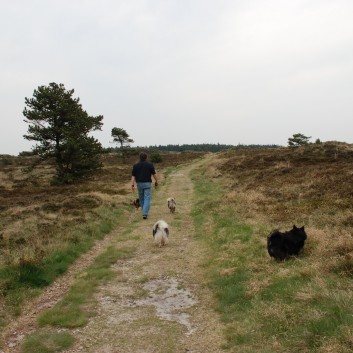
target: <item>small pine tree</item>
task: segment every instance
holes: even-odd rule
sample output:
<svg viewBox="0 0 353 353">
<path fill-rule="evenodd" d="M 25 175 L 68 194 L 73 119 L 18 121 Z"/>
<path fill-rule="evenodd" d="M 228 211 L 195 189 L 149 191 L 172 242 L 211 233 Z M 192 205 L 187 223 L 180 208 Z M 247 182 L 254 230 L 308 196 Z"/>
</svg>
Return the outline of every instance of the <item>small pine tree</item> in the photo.
<svg viewBox="0 0 353 353">
<path fill-rule="evenodd" d="M 131 145 L 129 144 L 134 142 L 133 139 L 131 139 L 128 133 L 124 129 L 120 128 L 114 127 L 111 132 L 111 136 L 113 137 L 113 142 L 121 144 L 120 145 L 120 149 L 122 154 L 123 160 L 124 164 L 125 163 L 126 153 L 125 146 L 127 146 Z"/>
<path fill-rule="evenodd" d="M 300 133 L 296 133 L 298 134 L 292 134 L 294 135 L 290 138 L 288 138 L 288 146 L 292 147 L 296 147 L 304 145 L 306 145 L 309 143 L 309 139 L 312 137 L 308 137 Z"/>
</svg>

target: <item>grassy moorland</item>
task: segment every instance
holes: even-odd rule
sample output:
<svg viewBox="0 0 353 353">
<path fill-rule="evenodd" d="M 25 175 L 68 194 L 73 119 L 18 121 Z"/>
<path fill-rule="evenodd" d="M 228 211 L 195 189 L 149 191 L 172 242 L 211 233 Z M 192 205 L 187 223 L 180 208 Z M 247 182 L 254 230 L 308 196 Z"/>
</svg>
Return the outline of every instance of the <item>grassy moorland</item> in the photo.
<svg viewBox="0 0 353 353">
<path fill-rule="evenodd" d="M 353 200 L 353 146 L 342 143 L 327 143 L 296 148 L 257 150 L 235 150 L 221 153 L 213 163 L 194 172 L 196 195 L 193 213 L 199 238 L 209 244 L 210 251 L 207 266 L 210 277 L 210 285 L 218 299 L 217 309 L 226 325 L 227 347 L 231 352 L 352 352 L 353 348 Z M 275 227 L 282 231 L 291 229 L 293 224 L 305 227 L 308 238 L 301 256 L 282 262 L 277 262 L 270 258 L 266 249 L 266 237 Z"/>
<path fill-rule="evenodd" d="M 195 194 L 192 213 L 198 240 L 206 243 L 209 250 L 205 267 L 209 276 L 209 284 L 217 300 L 217 309 L 225 326 L 227 343 L 223 348 L 233 352 L 334 352 L 340 353 L 353 351 L 353 188 L 353 145 L 341 143 L 325 143 L 297 148 L 265 149 L 233 149 L 207 157 L 193 172 Z M 13 315 L 19 315 L 24 300 L 36 295 L 59 275 L 65 272 L 73 261 L 114 228 L 121 227 L 123 238 L 131 216 L 130 171 L 136 155 L 124 164 L 116 155 L 103 155 L 103 171 L 79 185 L 49 186 L 53 170 L 49 165 L 32 166 L 32 157 L 0 157 L 0 298 L 1 312 L 0 322 L 4 327 Z M 132 256 L 133 248 L 119 249 L 107 248 L 77 279 L 65 297 L 56 306 L 39 317 L 40 326 L 76 327 L 86 324 L 89 315 L 82 308 L 100 283 L 111 276 L 110 265 L 120 258 Z M 270 258 L 266 249 L 266 238 L 272 229 L 289 230 L 293 224 L 305 227 L 308 237 L 304 250 L 299 257 L 278 263 Z M 41 331 L 29 337 L 24 344 L 24 353 L 41 344 L 56 347 L 53 352 L 72 345 L 72 337 L 63 332 L 56 333 Z M 163 155 L 163 162 L 157 165 L 167 179 L 172 166 L 191 161 L 201 155 L 183 153 Z"/>
<path fill-rule="evenodd" d="M 103 169 L 87 181 L 75 185 L 53 186 L 49 184 L 54 172 L 52 165 L 36 163 L 36 157 L 22 157 L 0 156 L 0 324 L 0 328 L 5 326 L 12 316 L 20 314 L 22 304 L 28 299 L 39 294 L 42 289 L 54 281 L 56 277 L 64 273 L 73 262 L 83 253 L 90 249 L 97 239 L 101 239 L 114 228 L 127 226 L 132 209 L 132 197 L 130 191 L 130 176 L 132 164 L 137 160 L 138 156 L 130 156 L 124 164 L 118 155 L 114 154 L 102 155 Z M 198 158 L 200 154 L 190 153 L 162 154 L 163 161 L 156 165 L 157 171 Z"/>
</svg>

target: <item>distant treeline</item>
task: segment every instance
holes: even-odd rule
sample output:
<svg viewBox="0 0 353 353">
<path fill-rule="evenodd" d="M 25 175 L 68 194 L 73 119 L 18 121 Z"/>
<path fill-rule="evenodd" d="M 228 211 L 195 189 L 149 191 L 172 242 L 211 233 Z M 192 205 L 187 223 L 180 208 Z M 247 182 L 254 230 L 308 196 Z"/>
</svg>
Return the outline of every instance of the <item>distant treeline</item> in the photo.
<svg viewBox="0 0 353 353">
<path fill-rule="evenodd" d="M 160 145 L 150 146 L 151 149 L 156 150 L 162 152 L 174 151 L 177 152 L 184 152 L 188 151 L 197 152 L 217 152 L 234 147 L 230 145 L 220 144 L 192 144 L 174 145 L 170 144 L 168 145 L 164 145 L 166 146 Z"/>
<path fill-rule="evenodd" d="M 142 146 L 132 147 L 127 146 L 123 147 L 128 154 L 138 154 L 141 150 L 161 152 L 217 152 L 222 151 L 228 149 L 245 148 L 249 149 L 270 148 L 278 148 L 283 146 L 272 144 L 274 145 L 268 145 L 252 144 L 248 145 L 242 144 L 235 145 L 217 144 L 193 144 L 173 145 L 169 144 L 169 145 Z M 121 151 L 121 147 L 110 147 L 101 149 L 103 153 L 108 153 L 117 152 Z M 19 156 L 29 156 L 36 155 L 36 153 L 32 151 L 24 151 L 19 153 Z"/>
<path fill-rule="evenodd" d="M 260 145 L 254 144 L 248 145 L 240 144 L 236 145 L 216 144 L 192 144 L 174 145 L 170 144 L 168 145 L 161 145 L 133 147 L 123 147 L 126 149 L 131 151 L 132 153 L 136 151 L 145 150 L 149 151 L 170 152 L 217 152 L 222 151 L 227 149 L 242 148 L 277 148 L 282 147 L 278 145 Z M 104 148 L 104 152 L 108 153 L 111 152 L 117 152 L 121 149 L 117 147 L 112 147 L 108 148 Z"/>
</svg>

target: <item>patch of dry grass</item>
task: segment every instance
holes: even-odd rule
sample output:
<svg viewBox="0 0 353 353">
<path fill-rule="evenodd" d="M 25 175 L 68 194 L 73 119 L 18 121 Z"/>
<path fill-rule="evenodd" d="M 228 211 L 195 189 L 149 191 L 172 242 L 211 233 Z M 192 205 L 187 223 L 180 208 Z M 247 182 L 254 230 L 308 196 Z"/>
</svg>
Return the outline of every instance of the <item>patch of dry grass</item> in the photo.
<svg viewBox="0 0 353 353">
<path fill-rule="evenodd" d="M 351 281 L 353 274 L 352 172 L 353 158 L 353 145 L 328 143 L 320 146 L 308 146 L 298 149 L 238 150 L 221 153 L 222 162 L 214 163 L 220 171 L 209 169 L 205 174 L 201 169 L 195 178 L 197 194 L 195 210 L 195 222 L 201 237 L 212 247 L 211 258 L 207 264 L 212 278 L 211 284 L 219 301 L 218 309 L 228 327 L 227 331 L 228 347 L 232 352 L 285 352 L 289 351 L 312 352 L 349 352 L 353 349 L 351 329 L 353 322 L 353 288 Z M 290 230 L 294 224 L 305 227 L 308 237 L 303 250 L 298 258 L 278 263 L 269 257 L 266 247 L 267 236 L 273 229 Z"/>
<path fill-rule="evenodd" d="M 218 166 L 223 175 L 228 175 L 230 180 L 237 180 L 226 197 L 232 208 L 250 223 L 256 223 L 260 221 L 268 224 L 270 228 L 285 230 L 294 224 L 305 225 L 310 235 L 310 243 L 315 244 L 315 248 L 308 247 L 311 257 L 316 255 L 331 259 L 334 253 L 349 265 L 353 242 L 351 236 L 353 232 L 353 188 L 352 184 L 353 146 L 348 144 L 330 142 L 320 145 L 311 145 L 296 149 L 286 148 L 282 149 L 230 151 L 224 152 L 229 158 Z"/>
</svg>

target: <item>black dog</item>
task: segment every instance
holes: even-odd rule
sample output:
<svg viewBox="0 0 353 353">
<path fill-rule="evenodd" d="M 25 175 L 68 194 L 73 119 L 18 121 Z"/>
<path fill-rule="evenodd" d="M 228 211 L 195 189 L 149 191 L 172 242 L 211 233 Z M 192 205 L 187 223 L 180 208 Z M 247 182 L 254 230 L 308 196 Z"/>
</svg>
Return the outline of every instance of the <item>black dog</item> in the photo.
<svg viewBox="0 0 353 353">
<path fill-rule="evenodd" d="M 267 239 L 267 247 L 269 255 L 277 260 L 283 261 L 290 256 L 297 256 L 304 245 L 307 235 L 305 232 L 304 227 L 299 228 L 293 225 L 293 229 L 284 233 L 276 230 L 269 235 Z"/>
<path fill-rule="evenodd" d="M 133 203 L 134 206 L 136 211 L 138 210 L 140 206 L 140 202 L 139 198 L 138 198 L 134 200 Z"/>
</svg>

